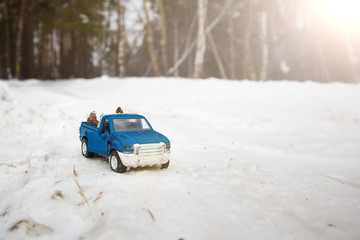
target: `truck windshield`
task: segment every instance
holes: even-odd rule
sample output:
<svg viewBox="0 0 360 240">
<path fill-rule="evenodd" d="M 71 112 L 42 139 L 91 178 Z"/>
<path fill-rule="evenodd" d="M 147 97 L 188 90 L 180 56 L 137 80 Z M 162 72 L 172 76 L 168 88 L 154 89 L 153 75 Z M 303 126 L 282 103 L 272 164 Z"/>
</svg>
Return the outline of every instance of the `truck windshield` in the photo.
<svg viewBox="0 0 360 240">
<path fill-rule="evenodd" d="M 113 123 L 115 132 L 128 131 L 148 130 L 150 130 L 150 127 L 144 118 L 139 118 L 137 119 L 113 119 Z"/>
</svg>

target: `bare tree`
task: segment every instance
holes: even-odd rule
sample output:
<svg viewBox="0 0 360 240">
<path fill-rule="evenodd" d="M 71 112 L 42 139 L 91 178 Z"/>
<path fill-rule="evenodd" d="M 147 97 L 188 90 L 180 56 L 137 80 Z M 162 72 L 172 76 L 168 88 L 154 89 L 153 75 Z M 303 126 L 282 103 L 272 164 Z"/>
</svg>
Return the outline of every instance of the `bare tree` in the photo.
<svg viewBox="0 0 360 240">
<path fill-rule="evenodd" d="M 177 18 L 176 21 L 174 18 L 173 22 L 174 36 L 174 62 L 176 62 L 179 58 L 179 29 L 178 22 Z M 177 68 L 174 72 L 174 76 L 177 77 L 179 76 L 179 73 Z M 168 70 L 167 71 L 168 73 Z"/>
<path fill-rule="evenodd" d="M 243 45 L 244 51 L 244 55 L 243 70 L 244 78 L 249 78 L 247 79 L 255 80 L 256 79 L 256 75 L 251 48 L 251 43 L 254 19 L 253 18 L 254 13 L 253 4 L 253 0 L 248 0 L 247 3 L 247 13 L 246 26 L 244 36 Z"/>
<path fill-rule="evenodd" d="M 263 81 L 267 80 L 268 64 L 268 55 L 269 49 L 268 45 L 268 41 L 267 18 L 267 13 L 265 9 L 261 11 L 259 15 L 260 24 L 260 28 L 262 52 L 262 59 L 261 68 L 260 79 Z"/>
<path fill-rule="evenodd" d="M 211 46 L 211 49 L 214 55 L 215 59 L 216 62 L 220 73 L 222 78 L 227 79 L 227 77 L 225 69 L 222 61 L 218 50 L 216 46 L 216 44 L 212 36 L 211 32 L 206 32 Z"/>
<path fill-rule="evenodd" d="M 343 34 L 343 35 L 346 48 L 346 53 L 348 60 L 350 64 L 351 74 L 353 77 L 352 82 L 356 82 L 354 83 L 360 82 L 360 75 L 358 71 L 356 68 L 358 64 L 358 62 L 354 49 L 353 43 L 352 43 L 348 33 L 347 32 Z"/>
<path fill-rule="evenodd" d="M 236 78 L 235 67 L 235 45 L 234 26 L 234 16 L 233 14 L 229 14 L 228 20 L 228 24 L 229 42 L 229 46 L 230 64 L 230 75 L 231 79 L 235 79 Z"/>
<path fill-rule="evenodd" d="M 167 46 L 167 33 L 166 18 L 164 5 L 163 0 L 158 0 L 159 10 L 160 15 L 161 19 L 161 53 L 163 69 L 166 77 L 168 75 L 167 56 L 167 50 L 166 52 Z"/>
<path fill-rule="evenodd" d="M 197 42 L 195 41 L 194 41 L 190 43 L 192 44 L 187 44 L 181 57 L 175 62 L 173 67 L 169 69 L 169 73 L 172 74 L 183 64 L 186 59 L 192 52 L 193 48 L 195 47 Z M 206 29 L 207 32 L 210 32 L 220 21 L 225 15 L 227 12 L 233 0 L 228 0 L 224 6 L 222 10 Z"/>
<path fill-rule="evenodd" d="M 323 44 L 320 43 L 320 41 L 317 42 L 318 46 L 318 50 L 319 62 L 320 67 L 318 70 L 318 80 L 324 82 L 331 82 L 332 79 L 328 65 L 325 57 Z M 323 40 L 320 38 L 319 38 L 319 39 Z"/>
<path fill-rule="evenodd" d="M 125 45 L 126 41 L 125 24 L 125 16 L 124 18 L 125 12 L 125 8 L 123 4 L 123 0 L 118 0 L 118 39 L 119 37 L 118 46 L 118 57 L 119 75 L 120 77 L 124 77 L 126 76 L 125 59 Z"/>
<path fill-rule="evenodd" d="M 5 30 L 5 39 L 6 57 L 6 71 L 7 77 L 8 79 L 12 79 L 11 68 L 11 64 L 10 45 L 10 33 L 9 28 L 8 11 L 7 0 L 4 0 L 4 12 Z"/>
<path fill-rule="evenodd" d="M 20 79 L 20 65 L 22 60 L 21 51 L 22 42 L 23 28 L 24 16 L 25 12 L 26 0 L 22 0 L 21 3 L 20 13 L 19 20 L 17 36 L 16 47 L 16 57 L 15 61 L 16 71 L 16 78 L 19 79 Z"/>
<path fill-rule="evenodd" d="M 148 2 L 145 0 L 143 0 L 143 7 L 146 19 L 147 38 L 148 48 L 151 60 L 154 70 L 154 72 L 156 76 L 160 76 L 161 75 L 161 71 L 160 71 L 156 55 L 155 50 L 153 38 L 153 33 L 150 20 L 149 17 L 149 15 L 146 3 Z"/>
<path fill-rule="evenodd" d="M 198 26 L 197 41 L 197 45 L 195 59 L 195 64 L 194 66 L 195 70 L 194 74 L 194 78 L 200 78 L 202 75 L 204 60 L 206 48 L 206 36 L 205 27 L 207 8 L 207 0 L 198 0 Z"/>
</svg>

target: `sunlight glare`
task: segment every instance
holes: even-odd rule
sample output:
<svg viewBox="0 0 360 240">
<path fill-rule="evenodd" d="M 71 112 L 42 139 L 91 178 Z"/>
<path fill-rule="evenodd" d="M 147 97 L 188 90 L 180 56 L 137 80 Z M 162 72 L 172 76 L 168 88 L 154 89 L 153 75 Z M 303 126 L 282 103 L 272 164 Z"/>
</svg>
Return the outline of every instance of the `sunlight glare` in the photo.
<svg viewBox="0 0 360 240">
<path fill-rule="evenodd" d="M 321 15 L 325 20 L 330 22 L 343 30 L 352 31 L 360 31 L 360 0 L 315 0 L 311 3 L 316 4 L 317 12 L 322 14 Z"/>
</svg>

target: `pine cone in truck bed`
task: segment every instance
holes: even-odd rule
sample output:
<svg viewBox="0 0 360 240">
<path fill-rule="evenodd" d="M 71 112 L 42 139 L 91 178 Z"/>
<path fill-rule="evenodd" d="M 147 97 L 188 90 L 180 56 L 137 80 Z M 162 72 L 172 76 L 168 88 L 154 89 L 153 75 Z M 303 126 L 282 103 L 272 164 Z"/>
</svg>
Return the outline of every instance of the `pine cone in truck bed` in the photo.
<svg viewBox="0 0 360 240">
<path fill-rule="evenodd" d="M 124 111 L 120 108 L 122 107 L 118 107 L 116 110 L 116 114 L 122 114 L 123 112 Z"/>
<path fill-rule="evenodd" d="M 92 113 L 91 111 L 89 118 L 88 116 L 87 123 L 89 124 L 97 127 L 98 123 L 98 122 L 95 111 L 93 111 Z"/>
</svg>

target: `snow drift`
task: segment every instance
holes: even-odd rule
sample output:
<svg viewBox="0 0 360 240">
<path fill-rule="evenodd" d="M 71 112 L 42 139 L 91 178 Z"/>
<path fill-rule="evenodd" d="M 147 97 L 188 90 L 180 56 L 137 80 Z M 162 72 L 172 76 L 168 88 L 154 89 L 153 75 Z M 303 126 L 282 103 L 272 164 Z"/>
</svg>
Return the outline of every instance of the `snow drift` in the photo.
<svg viewBox="0 0 360 240">
<path fill-rule="evenodd" d="M 239 81 L 131 78 L 121 79 L 105 77 L 93 80 L 5 82 L 0 82 L 0 239 L 21 239 L 32 237 L 47 239 L 243 239 L 358 239 L 360 235 L 360 85 L 335 83 L 329 84 L 286 82 L 259 82 Z M 133 170 L 125 174 L 118 174 L 111 171 L 105 158 L 86 159 L 81 155 L 78 128 L 92 110 L 99 114 L 114 112 L 119 105 L 127 112 L 136 112 L 146 116 L 154 128 L 169 137 L 172 144 L 172 154 L 169 169 L 148 168 Z"/>
</svg>

